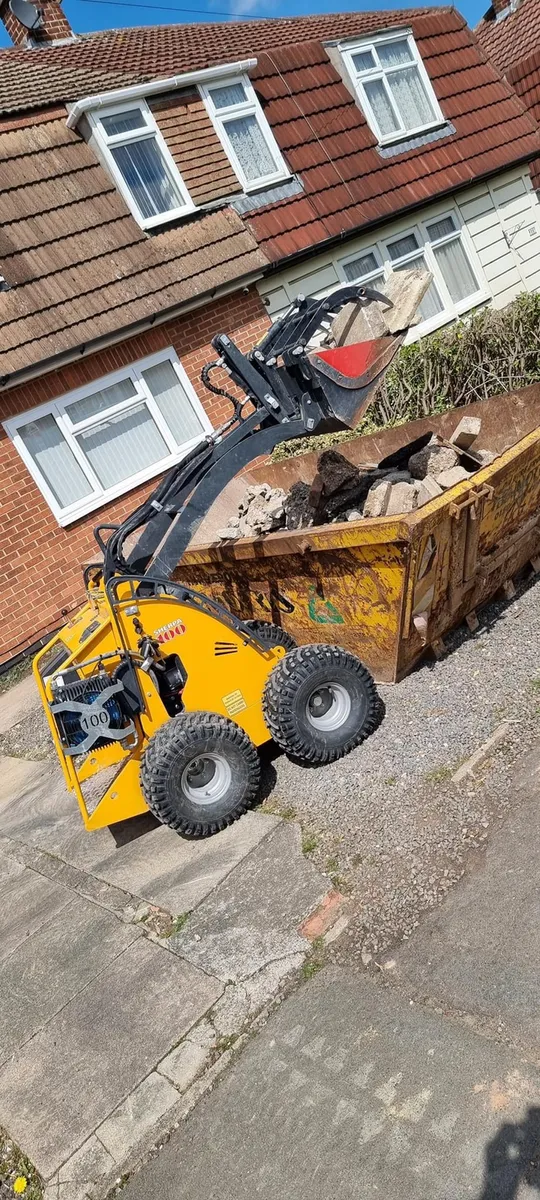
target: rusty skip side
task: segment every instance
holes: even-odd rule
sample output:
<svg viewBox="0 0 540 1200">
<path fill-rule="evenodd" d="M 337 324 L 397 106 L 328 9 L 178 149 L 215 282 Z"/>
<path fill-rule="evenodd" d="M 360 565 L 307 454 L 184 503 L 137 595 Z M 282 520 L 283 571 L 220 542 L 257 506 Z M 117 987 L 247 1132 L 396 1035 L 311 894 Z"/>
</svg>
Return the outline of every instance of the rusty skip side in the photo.
<svg viewBox="0 0 540 1200">
<path fill-rule="evenodd" d="M 282 532 L 225 546 L 216 544 L 193 546 L 185 555 L 176 577 L 220 599 L 242 618 L 263 618 L 283 626 L 301 643 L 324 641 L 339 643 L 360 656 L 381 683 L 402 679 L 429 647 L 495 593 L 502 584 L 540 551 L 540 385 L 516 393 L 470 406 L 466 411 L 482 416 L 481 446 L 500 455 L 493 463 L 413 513 L 397 518 L 378 518 L 312 529 Z M 416 437 L 421 426 L 448 435 L 457 422 L 455 412 L 377 434 L 377 458 Z M 341 448 L 354 462 L 373 461 L 373 436 L 348 443 Z M 298 459 L 271 466 L 271 484 L 291 486 L 291 467 Z M 256 473 L 260 479 L 269 477 L 261 467 Z M 305 478 L 306 462 L 298 469 Z"/>
</svg>

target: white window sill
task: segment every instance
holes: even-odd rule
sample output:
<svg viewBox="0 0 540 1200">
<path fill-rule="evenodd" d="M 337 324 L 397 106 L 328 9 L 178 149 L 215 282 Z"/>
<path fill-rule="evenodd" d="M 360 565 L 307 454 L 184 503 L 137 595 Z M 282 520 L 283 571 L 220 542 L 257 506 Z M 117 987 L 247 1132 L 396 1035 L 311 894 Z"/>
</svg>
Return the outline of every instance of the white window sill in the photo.
<svg viewBox="0 0 540 1200">
<path fill-rule="evenodd" d="M 475 309 L 490 301 L 492 296 L 486 290 L 475 294 L 456 305 L 451 311 L 447 310 L 430 319 L 410 328 L 404 340 L 404 345 L 409 345 L 455 321 Z"/>
<path fill-rule="evenodd" d="M 422 127 L 418 127 L 405 131 L 401 131 L 384 136 L 378 137 L 378 145 L 384 147 L 395 146 L 412 139 L 445 127 L 449 123 L 444 117 Z"/>
<path fill-rule="evenodd" d="M 124 480 L 100 496 L 87 497 L 68 511 L 59 512 L 53 509 L 54 515 L 60 526 L 64 528 L 83 518 L 89 514 L 106 506 L 116 499 L 134 490 L 150 480 L 164 473 L 180 463 L 187 453 L 196 445 L 204 440 L 207 434 L 203 433 L 200 437 L 186 444 L 178 454 L 172 455 L 128 480 Z"/>
<path fill-rule="evenodd" d="M 244 194 L 251 195 L 261 192 L 278 185 L 292 181 L 295 176 L 289 172 L 274 175 L 265 179 L 254 181 L 248 184 L 243 185 Z"/>
</svg>

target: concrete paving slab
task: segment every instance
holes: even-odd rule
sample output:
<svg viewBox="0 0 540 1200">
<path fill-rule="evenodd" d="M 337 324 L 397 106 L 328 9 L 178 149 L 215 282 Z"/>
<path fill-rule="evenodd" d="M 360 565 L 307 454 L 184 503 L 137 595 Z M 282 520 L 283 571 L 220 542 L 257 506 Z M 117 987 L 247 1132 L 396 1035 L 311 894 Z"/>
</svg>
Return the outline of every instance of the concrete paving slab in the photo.
<svg viewBox="0 0 540 1200">
<path fill-rule="evenodd" d="M 204 1067 L 209 1055 L 209 1051 L 188 1041 L 184 1041 L 159 1063 L 157 1069 L 161 1074 L 174 1083 L 180 1092 L 186 1091 Z"/>
<path fill-rule="evenodd" d="M 202 902 L 179 933 L 169 939 L 171 948 L 220 979 L 237 981 L 248 978 L 268 963 L 306 950 L 306 941 L 295 931 L 306 916 L 316 908 L 328 890 L 328 882 L 302 854 L 299 826 L 284 821 L 235 870 L 221 885 L 217 891 Z"/>
<path fill-rule="evenodd" d="M 40 929 L 69 906 L 71 898 L 68 892 L 17 863 L 9 870 L 4 859 L 4 875 L 0 877 L 0 962 L 2 962 L 20 946 L 24 945 L 29 936 Z"/>
<path fill-rule="evenodd" d="M 508 1049 L 409 1003 L 393 989 L 338 969 L 324 971 L 311 983 L 297 992 L 271 1017 L 265 1031 L 251 1042 L 220 1084 L 175 1133 L 159 1155 L 126 1185 L 124 1200 L 152 1200 L 177 1196 L 180 1178 L 182 1200 L 284 1200 L 358 1199 L 376 1195 L 387 1200 L 481 1200 L 537 1195 L 525 1182 L 538 1169 L 527 1155 L 540 1149 L 540 1072 L 516 1059 Z"/>
<path fill-rule="evenodd" d="M 114 916 L 77 896 L 72 897 L 62 889 L 66 903 L 51 918 L 50 903 L 56 899 L 56 885 L 53 885 L 53 896 L 49 898 L 49 919 L 35 930 L 4 960 L 0 974 L 0 1064 L 34 1034 L 57 1012 L 133 942 L 142 935 L 142 930 L 136 926 L 124 923 Z M 43 898 L 42 880 L 35 876 L 30 883 L 30 894 L 34 901 L 34 887 Z"/>
<path fill-rule="evenodd" d="M 30 760 L 0 755 L 0 810 L 11 808 L 14 803 L 23 804 L 26 796 L 33 787 L 40 784 L 43 776 L 43 763 Z"/>
<path fill-rule="evenodd" d="M 160 1073 L 154 1072 L 144 1079 L 139 1085 L 97 1130 L 97 1135 L 116 1163 L 122 1163 L 129 1153 L 167 1111 L 177 1103 L 179 1096 L 178 1092 Z"/>
<path fill-rule="evenodd" d="M 0 734 L 6 733 L 21 720 L 28 716 L 33 710 L 41 708 L 41 702 L 33 676 L 29 675 L 0 696 Z"/>
<path fill-rule="evenodd" d="M 538 803 L 537 784 L 540 771 L 540 750 L 526 758 L 511 786 L 517 807 L 491 839 L 483 860 L 450 894 L 442 906 L 427 917 L 413 937 L 398 950 L 381 960 L 390 977 L 441 1003 L 495 1022 L 505 1034 L 529 1050 L 540 1051 L 540 882 L 536 848 L 540 837 L 540 807 Z"/>
<path fill-rule="evenodd" d="M 0 1069 L 0 1111 L 3 1123 L 48 1180 L 154 1067 L 221 994 L 222 986 L 189 964 L 141 937 L 118 957 Z"/>
<path fill-rule="evenodd" d="M 269 814 L 250 812 L 239 821 L 214 837 L 203 841 L 189 841 L 168 828 L 157 823 L 150 815 L 108 829 L 87 833 L 84 829 L 75 798 L 67 792 L 57 764 L 32 764 L 33 772 L 29 774 L 23 803 L 17 803 L 14 796 L 3 810 L 0 803 L 0 830 L 13 839 L 55 855 L 71 865 L 94 875 L 105 882 L 131 893 L 176 915 L 189 911 L 214 889 L 241 860 L 279 824 L 279 819 Z"/>
<path fill-rule="evenodd" d="M 83 1145 L 68 1161 L 53 1178 L 45 1190 L 44 1200 L 86 1200 L 89 1190 L 99 1178 L 114 1170 L 115 1161 L 96 1136 L 92 1136 Z"/>
</svg>

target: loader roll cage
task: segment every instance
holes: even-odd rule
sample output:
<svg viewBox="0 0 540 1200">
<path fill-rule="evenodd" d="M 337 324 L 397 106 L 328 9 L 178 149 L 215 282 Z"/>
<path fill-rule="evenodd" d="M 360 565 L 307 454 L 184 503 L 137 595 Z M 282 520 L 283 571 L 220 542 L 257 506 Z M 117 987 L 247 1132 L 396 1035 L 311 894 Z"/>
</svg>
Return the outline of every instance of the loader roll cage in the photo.
<svg viewBox="0 0 540 1200">
<path fill-rule="evenodd" d="M 245 356 L 228 336 L 220 333 L 211 342 L 219 357 L 203 369 L 201 377 L 206 389 L 231 401 L 232 415 L 226 423 L 202 440 L 161 481 L 149 497 L 120 525 L 98 525 L 94 534 L 104 557 L 103 575 L 106 583 L 117 575 L 170 579 L 201 520 L 229 481 L 255 458 L 271 452 L 281 441 L 355 427 L 404 335 L 396 335 L 327 351 L 307 350 L 308 342 L 325 329 L 344 306 L 352 301 L 364 306 L 376 301 L 392 306 L 386 296 L 366 286 L 350 285 L 338 288 L 326 299 L 298 296 L 286 314 L 275 322 L 255 348 Z M 212 382 L 211 373 L 223 369 L 244 395 L 243 401 Z M 140 530 L 138 540 L 126 553 L 126 543 Z"/>
</svg>

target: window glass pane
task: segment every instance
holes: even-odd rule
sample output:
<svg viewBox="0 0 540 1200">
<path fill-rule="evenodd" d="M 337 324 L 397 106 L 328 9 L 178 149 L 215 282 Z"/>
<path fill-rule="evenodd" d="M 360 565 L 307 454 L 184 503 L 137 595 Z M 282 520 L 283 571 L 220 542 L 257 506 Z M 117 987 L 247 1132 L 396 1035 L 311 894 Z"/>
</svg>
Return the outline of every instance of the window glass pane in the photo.
<svg viewBox="0 0 540 1200">
<path fill-rule="evenodd" d="M 370 50 L 361 51 L 352 55 L 352 60 L 357 71 L 360 72 L 373 69 L 376 65 L 374 57 Z"/>
<path fill-rule="evenodd" d="M 76 424 L 98 413 L 106 410 L 136 395 L 135 385 L 131 379 L 125 379 L 111 386 L 99 390 L 68 406 L 66 410 L 71 421 Z"/>
<path fill-rule="evenodd" d="M 425 295 L 418 308 L 418 312 L 423 320 L 427 320 L 435 316 L 444 311 L 444 306 L 442 302 L 438 291 L 434 282 L 432 281 Z M 412 267 L 420 267 L 427 270 L 425 259 L 423 254 L 419 254 L 414 259 L 410 259 L 407 263 L 396 265 L 393 269 L 397 271 L 403 270 L 408 270 Z"/>
<path fill-rule="evenodd" d="M 63 436 L 53 415 L 46 415 L 18 429 L 21 438 L 60 506 L 66 507 L 92 494 L 93 489 Z"/>
<path fill-rule="evenodd" d="M 381 135 L 385 136 L 399 130 L 399 124 L 382 80 L 364 81 L 363 86 L 367 97 L 375 116 Z"/>
<path fill-rule="evenodd" d="M 394 100 L 402 120 L 405 129 L 414 129 L 434 121 L 434 113 L 416 66 L 412 66 L 395 73 L 389 73 L 386 77 Z"/>
<path fill-rule="evenodd" d="M 100 118 L 103 127 L 107 134 L 112 135 L 118 134 L 145 127 L 146 123 L 144 115 L 140 108 L 135 108 Z"/>
<path fill-rule="evenodd" d="M 428 228 L 428 235 L 431 241 L 435 241 L 439 239 L 455 232 L 456 228 L 453 218 L 449 216 L 431 224 Z"/>
<path fill-rule="evenodd" d="M 347 281 L 353 282 L 369 274 L 378 270 L 379 265 L 374 254 L 370 252 L 342 265 Z M 378 279 L 383 277 L 383 272 L 379 269 Z"/>
<path fill-rule="evenodd" d="M 410 233 L 388 244 L 387 248 L 390 258 L 394 261 L 405 255 L 415 251 L 419 248 L 418 240 L 414 233 Z"/>
<path fill-rule="evenodd" d="M 247 180 L 251 181 L 274 173 L 277 168 L 266 142 L 255 115 L 249 115 L 224 122 L 224 127 L 243 170 Z"/>
<path fill-rule="evenodd" d="M 475 293 L 478 289 L 478 283 L 468 259 L 460 239 L 456 238 L 452 241 L 434 248 L 433 252 L 453 301 L 456 303 Z"/>
<path fill-rule="evenodd" d="M 380 61 L 383 66 L 395 66 L 404 63 L 414 61 L 412 53 L 409 47 L 407 39 L 405 38 L 377 45 L 377 51 Z"/>
<path fill-rule="evenodd" d="M 108 488 L 130 478 L 138 472 L 159 462 L 168 456 L 170 452 L 145 404 L 141 403 L 131 409 L 111 417 L 77 436 L 78 443 L 91 464 L 102 486 Z"/>
<path fill-rule="evenodd" d="M 247 99 L 244 87 L 238 82 L 217 88 L 212 88 L 210 92 L 211 97 L 216 109 L 218 109 L 237 104 L 244 103 Z"/>
<path fill-rule="evenodd" d="M 142 371 L 143 377 L 177 443 L 181 445 L 200 435 L 203 431 L 203 426 L 190 401 L 172 365 L 168 360 Z"/>
<path fill-rule="evenodd" d="M 110 151 L 143 217 L 148 218 L 183 206 L 185 200 L 179 189 L 170 176 L 154 137 L 150 137 L 116 147 L 112 147 Z"/>
</svg>

